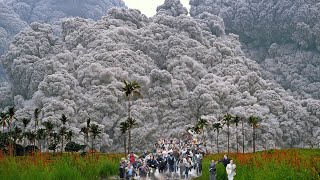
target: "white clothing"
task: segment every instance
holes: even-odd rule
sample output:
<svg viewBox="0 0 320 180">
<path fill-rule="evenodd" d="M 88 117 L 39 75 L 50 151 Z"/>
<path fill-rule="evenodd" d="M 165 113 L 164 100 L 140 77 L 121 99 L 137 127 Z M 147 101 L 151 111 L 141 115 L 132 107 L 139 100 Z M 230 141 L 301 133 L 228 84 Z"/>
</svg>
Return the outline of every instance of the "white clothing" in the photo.
<svg viewBox="0 0 320 180">
<path fill-rule="evenodd" d="M 228 180 L 233 180 L 233 179 L 236 174 L 236 165 L 234 164 L 228 164 L 226 167 L 227 177 L 228 175 Z"/>
</svg>

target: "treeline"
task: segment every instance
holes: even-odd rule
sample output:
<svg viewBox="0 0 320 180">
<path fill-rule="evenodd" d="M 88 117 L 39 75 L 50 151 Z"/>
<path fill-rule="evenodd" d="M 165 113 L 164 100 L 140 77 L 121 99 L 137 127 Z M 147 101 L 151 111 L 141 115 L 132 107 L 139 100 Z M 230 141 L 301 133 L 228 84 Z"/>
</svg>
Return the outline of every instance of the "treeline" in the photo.
<svg viewBox="0 0 320 180">
<path fill-rule="evenodd" d="M 33 118 L 28 118 L 16 119 L 15 114 L 15 107 L 10 107 L 5 111 L 0 113 L 0 123 L 2 127 L 2 131 L 0 133 L 0 149 L 3 153 L 11 155 L 23 155 L 37 152 L 38 151 L 42 152 L 44 150 L 54 152 L 60 150 L 60 152 L 66 151 L 67 152 L 77 152 L 81 150 L 83 151 L 87 148 L 94 150 L 97 140 L 101 133 L 101 128 L 97 124 L 91 123 L 90 117 L 86 120 L 86 126 L 81 128 L 80 132 L 75 132 L 69 127 L 67 123 L 69 120 L 65 114 L 62 114 L 59 119 L 60 123 L 59 124 L 49 121 L 42 122 L 39 117 L 40 111 L 38 108 L 34 109 Z M 73 141 L 76 136 L 83 136 L 83 142 L 80 144 Z M 28 129 L 29 125 L 34 125 L 32 129 Z"/>
<path fill-rule="evenodd" d="M 220 122 L 216 122 L 211 124 L 213 131 L 216 132 L 216 140 L 215 138 L 217 151 L 219 154 L 219 138 L 220 130 L 225 127 L 227 128 L 227 148 L 228 154 L 230 151 L 230 126 L 235 126 L 236 132 L 236 150 L 238 154 L 239 152 L 239 134 L 238 130 L 241 123 L 242 146 L 242 153 L 246 152 L 245 151 L 245 142 L 244 123 L 245 123 L 249 124 L 252 128 L 252 146 L 254 154 L 256 150 L 256 130 L 259 126 L 259 121 L 260 121 L 258 117 L 253 115 L 247 118 L 236 115 L 233 115 L 228 113 L 223 116 L 223 117 Z M 202 134 L 202 141 L 205 142 L 204 129 L 204 128 L 209 126 L 209 124 L 207 120 L 202 118 L 200 118 L 194 126 L 190 127 L 187 128 L 187 131 L 191 130 L 193 132 L 197 134 Z"/>
</svg>

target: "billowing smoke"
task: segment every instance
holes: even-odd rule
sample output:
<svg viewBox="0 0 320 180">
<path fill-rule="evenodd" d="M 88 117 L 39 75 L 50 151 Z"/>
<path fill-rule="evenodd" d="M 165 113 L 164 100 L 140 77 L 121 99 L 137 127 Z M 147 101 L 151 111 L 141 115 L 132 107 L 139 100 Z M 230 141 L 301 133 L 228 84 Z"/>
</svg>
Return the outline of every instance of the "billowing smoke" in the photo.
<svg viewBox="0 0 320 180">
<path fill-rule="evenodd" d="M 318 1 L 280 0 L 263 0 L 259 1 L 245 0 L 190 0 L 191 7 L 190 14 L 195 17 L 199 14 L 206 12 L 218 15 L 223 18 L 226 28 L 226 32 L 238 34 L 243 45 L 242 47 L 247 56 L 258 62 L 264 70 L 263 74 L 265 78 L 273 79 L 291 93 L 298 99 L 313 98 L 319 99 L 320 79 L 319 80 L 320 34 L 320 5 Z"/>
<path fill-rule="evenodd" d="M 63 22 L 61 35 L 55 39 L 52 25 L 36 23 L 17 35 L 4 57 L 3 62 L 12 83 L 15 106 L 19 108 L 17 119 L 31 112 L 36 107 L 41 109 L 43 120 L 55 120 L 63 113 L 72 119 L 69 126 L 78 127 L 89 117 L 97 123 L 104 126 L 106 147 L 110 150 L 119 150 L 122 144 L 119 124 L 127 118 L 127 105 L 125 96 L 121 90 L 124 80 L 136 80 L 142 85 L 141 91 L 143 98 L 136 99 L 132 105 L 132 115 L 140 124 L 132 131 L 134 148 L 141 149 L 153 145 L 154 139 L 165 136 L 176 136 L 185 131 L 186 127 L 195 124 L 198 117 L 206 117 L 211 124 L 217 121 L 227 112 L 244 116 L 257 115 L 261 119 L 257 139 L 257 149 L 284 147 L 305 147 L 311 144 L 318 145 L 320 141 L 320 101 L 312 99 L 297 100 L 283 88 L 272 80 L 264 79 L 262 70 L 256 62 L 249 59 L 241 49 L 241 44 L 237 35 L 225 33 L 225 25 L 221 17 L 207 13 L 198 14 L 195 18 L 186 15 L 176 0 L 168 0 L 158 8 L 158 15 L 149 19 L 136 10 L 112 9 L 101 20 L 95 21 L 78 18 L 67 19 Z M 213 128 L 207 127 L 206 132 L 208 148 L 215 149 Z M 251 128 L 245 123 L 246 149 L 251 149 Z M 235 148 L 235 127 L 231 126 L 231 148 Z M 226 144 L 226 134 L 224 129 L 221 135 L 221 147 Z M 176 4 L 171 10 L 167 10 L 168 4 Z"/>
</svg>

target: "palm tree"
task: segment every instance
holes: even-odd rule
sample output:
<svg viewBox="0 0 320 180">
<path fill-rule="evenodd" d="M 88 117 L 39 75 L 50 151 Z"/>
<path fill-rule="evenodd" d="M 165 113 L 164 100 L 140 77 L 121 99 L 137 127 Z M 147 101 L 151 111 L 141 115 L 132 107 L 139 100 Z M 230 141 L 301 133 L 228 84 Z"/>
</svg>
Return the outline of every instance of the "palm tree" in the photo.
<svg viewBox="0 0 320 180">
<path fill-rule="evenodd" d="M 131 129 L 135 127 L 133 126 L 136 126 L 137 125 L 136 120 L 131 117 L 130 117 L 126 120 L 128 124 L 128 153 L 132 152 L 130 151 L 131 149 Z"/>
<path fill-rule="evenodd" d="M 46 121 L 41 124 L 45 127 L 46 136 L 47 138 L 46 142 L 47 140 L 47 147 L 49 147 L 49 143 L 51 142 L 49 142 L 51 137 L 51 133 L 54 127 L 54 124 L 50 121 Z"/>
<path fill-rule="evenodd" d="M 64 142 L 64 137 L 67 133 L 67 128 L 64 126 L 62 126 L 59 131 L 60 139 L 61 137 L 61 154 L 63 152 Z"/>
<path fill-rule="evenodd" d="M 255 130 L 258 126 L 258 117 L 252 115 L 252 116 L 249 117 L 248 122 L 252 128 L 253 130 L 253 153 L 255 153 Z"/>
<path fill-rule="evenodd" d="M 92 138 L 91 145 L 91 149 L 94 150 L 94 144 L 97 137 L 99 137 L 99 135 L 101 132 L 101 130 L 98 125 L 94 124 L 91 124 L 90 126 L 91 140 Z"/>
<path fill-rule="evenodd" d="M 90 126 L 91 118 L 88 118 L 86 122 L 86 127 L 82 127 L 80 131 L 80 132 L 84 133 L 84 144 L 88 145 L 89 143 L 89 134 Z"/>
<path fill-rule="evenodd" d="M 124 80 L 124 85 L 122 89 L 122 90 L 127 98 L 128 104 L 128 118 L 127 120 L 131 119 L 131 99 L 133 95 L 140 97 L 141 97 L 141 93 L 137 90 L 142 87 L 140 85 L 138 82 L 134 81 L 128 81 Z M 128 143 L 128 152 L 130 152 L 131 144 L 131 127 L 129 122 L 129 127 L 128 132 L 129 136 Z"/>
<path fill-rule="evenodd" d="M 208 125 L 208 121 L 204 119 L 200 118 L 197 123 L 196 126 L 196 127 L 200 128 L 199 129 L 202 133 L 202 140 L 205 144 L 204 130 L 204 127 Z"/>
<path fill-rule="evenodd" d="M 218 139 L 219 135 L 220 129 L 222 129 L 222 124 L 220 123 L 215 123 L 211 126 L 215 129 L 213 130 L 217 132 L 216 143 L 218 154 L 219 152 L 219 145 L 218 141 L 219 137 Z"/>
<path fill-rule="evenodd" d="M 236 115 L 234 118 L 232 124 L 233 122 L 236 126 L 236 140 L 237 146 L 236 144 L 237 149 L 237 153 L 239 153 L 239 146 L 238 131 L 238 126 L 241 118 L 239 117 L 241 116 Z"/>
<path fill-rule="evenodd" d="M 23 137 L 21 133 L 22 133 L 22 131 L 19 127 L 15 127 L 13 131 L 10 132 L 11 136 L 12 137 L 14 146 L 12 146 L 13 149 L 12 150 L 16 148 L 16 146 L 17 140 L 21 140 L 22 138 Z M 15 152 L 17 151 L 14 151 L 13 154 L 15 157 Z"/>
<path fill-rule="evenodd" d="M 242 132 L 242 152 L 244 155 L 244 145 L 245 141 L 244 128 L 244 124 L 245 118 L 243 117 L 241 118 L 241 122 L 242 126 L 241 124 L 242 128 L 241 126 Z"/>
<path fill-rule="evenodd" d="M 229 128 L 232 122 L 233 118 L 234 118 L 231 114 L 227 113 L 228 114 L 224 115 L 223 120 L 225 125 L 226 123 L 227 127 L 227 145 L 228 153 L 230 152 L 230 148 L 229 144 L 230 138 L 230 132 Z"/>
<path fill-rule="evenodd" d="M 68 120 L 67 117 L 63 114 L 62 113 L 61 118 L 58 119 L 63 123 L 61 124 L 65 125 Z"/>
<path fill-rule="evenodd" d="M 10 107 L 7 112 L 6 114 L 7 118 L 8 126 L 10 132 L 11 128 L 11 125 L 12 121 L 16 118 L 14 117 L 15 115 L 15 108 L 14 107 Z"/>
<path fill-rule="evenodd" d="M 40 111 L 37 107 L 34 111 L 34 115 L 35 125 L 35 131 L 37 131 L 37 127 L 39 123 L 38 120 L 40 112 Z"/>
<path fill-rule="evenodd" d="M 19 127 L 15 127 L 13 131 L 11 133 L 12 138 L 14 143 L 16 143 L 16 141 L 20 139 L 21 141 L 21 135 L 22 131 Z"/>
<path fill-rule="evenodd" d="M 35 144 L 36 134 L 33 132 L 27 131 L 29 132 L 25 132 L 24 135 L 28 140 L 32 145 L 33 143 L 33 152 L 35 152 Z"/>
<path fill-rule="evenodd" d="M 41 149 L 42 145 L 41 141 L 45 140 L 46 136 L 46 129 L 41 128 L 37 130 L 36 133 L 36 138 L 38 141 L 40 153 L 41 153 L 42 149 L 42 147 Z"/>
<path fill-rule="evenodd" d="M 16 119 L 15 116 L 15 109 L 14 107 L 10 107 L 7 112 L 6 115 L 8 126 L 8 132 L 12 131 L 11 130 L 11 125 L 14 119 Z M 13 146 L 12 141 L 9 141 L 9 148 L 10 152 L 9 152 L 12 156 L 13 152 Z"/>
<path fill-rule="evenodd" d="M 66 135 L 67 131 L 66 127 L 65 126 L 66 122 L 68 121 L 67 117 L 63 114 L 62 114 L 60 119 L 59 119 L 62 123 L 63 126 L 60 128 L 59 134 L 61 137 L 61 153 L 63 152 L 64 144 L 64 136 Z"/>
<path fill-rule="evenodd" d="M 2 131 L 4 134 L 4 127 L 6 126 L 7 122 L 7 117 L 6 113 L 2 112 L 0 112 L 0 123 L 2 126 Z"/>
<path fill-rule="evenodd" d="M 22 121 L 24 129 L 24 133 L 23 131 L 24 134 L 26 132 L 26 128 L 28 124 L 29 124 L 31 120 L 27 118 L 24 118 L 20 121 Z M 25 139 L 23 139 L 24 153 L 25 155 L 25 148 L 26 144 L 25 143 Z"/>
<path fill-rule="evenodd" d="M 60 138 L 59 134 L 56 132 L 51 132 L 50 136 L 53 138 L 53 142 L 49 145 L 48 149 L 51 150 L 55 151 L 53 152 L 55 153 L 58 146 L 58 141 L 59 143 Z"/>
<path fill-rule="evenodd" d="M 126 142 L 127 138 L 126 137 L 126 133 L 129 129 L 129 126 L 127 121 L 122 122 L 120 124 L 120 128 L 121 132 L 124 136 L 124 149 L 125 157 L 127 157 L 126 146 Z"/>
</svg>

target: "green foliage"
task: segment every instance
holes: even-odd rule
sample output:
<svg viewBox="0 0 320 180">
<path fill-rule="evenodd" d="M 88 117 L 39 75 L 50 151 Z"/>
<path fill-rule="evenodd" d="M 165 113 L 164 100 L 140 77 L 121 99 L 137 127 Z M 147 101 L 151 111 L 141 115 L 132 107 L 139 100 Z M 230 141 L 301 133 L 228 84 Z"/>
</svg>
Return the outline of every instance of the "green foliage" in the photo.
<svg viewBox="0 0 320 180">
<path fill-rule="evenodd" d="M 93 158 L 82 158 L 77 155 L 73 156 L 64 154 L 61 156 L 56 156 L 54 157 L 50 155 L 49 157 L 38 156 L 14 157 L 6 157 L 0 160 L 0 179 L 11 180 L 76 180 L 86 180 L 84 179 L 93 180 L 99 180 L 99 179 L 117 175 L 118 173 L 118 162 L 120 161 L 120 157 L 118 155 L 109 157 L 101 154 L 99 159 Z M 49 164 L 46 162 L 50 160 Z"/>
<path fill-rule="evenodd" d="M 300 149 L 298 150 L 292 149 L 290 150 L 270 150 L 263 152 L 259 152 L 255 154 L 244 154 L 246 155 L 238 154 L 230 154 L 231 159 L 234 159 L 235 163 L 237 167 L 235 179 L 240 180 L 273 180 L 277 179 L 290 180 L 298 180 L 303 179 L 314 180 L 318 180 L 319 178 L 316 171 L 316 166 L 320 166 L 320 149 Z M 214 154 L 214 155 L 205 156 L 203 164 L 203 173 L 201 177 L 196 178 L 196 180 L 207 180 L 209 177 L 209 173 L 208 168 L 211 160 L 219 160 L 223 158 L 223 154 Z M 217 168 L 217 180 L 226 180 L 227 178 L 224 166 L 220 163 L 218 163 Z"/>
<path fill-rule="evenodd" d="M 78 152 L 79 150 L 83 150 L 85 147 L 85 145 L 81 145 L 74 142 L 70 142 L 66 144 L 65 149 L 66 152 Z"/>
<path fill-rule="evenodd" d="M 119 173 L 119 171 L 118 162 L 115 162 L 107 161 L 103 163 L 99 171 L 99 176 L 103 178 L 105 178 Z"/>
</svg>

